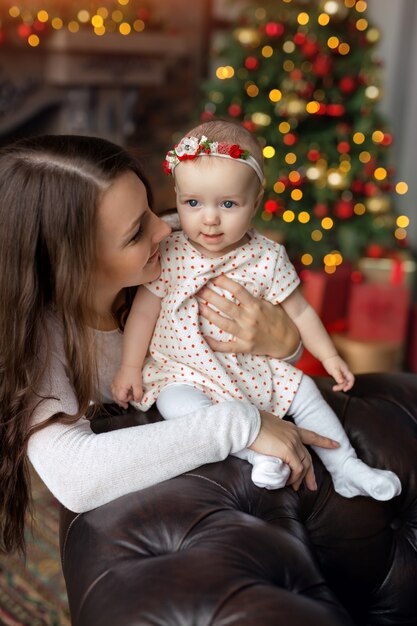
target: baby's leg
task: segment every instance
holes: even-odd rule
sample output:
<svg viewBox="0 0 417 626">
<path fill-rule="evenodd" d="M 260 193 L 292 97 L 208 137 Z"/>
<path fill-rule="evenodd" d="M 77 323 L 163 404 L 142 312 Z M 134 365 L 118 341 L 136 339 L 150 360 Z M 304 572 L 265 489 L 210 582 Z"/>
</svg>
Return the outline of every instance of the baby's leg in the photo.
<svg viewBox="0 0 417 626">
<path fill-rule="evenodd" d="M 339 420 L 333 411 L 323 398 L 314 382 L 307 376 L 303 376 L 300 386 L 290 408 L 289 412 L 294 418 L 295 423 L 300 427 L 312 430 L 337 441 L 341 446 L 336 449 L 326 449 L 312 446 L 328 470 L 332 477 L 335 489 L 339 494 L 349 498 L 359 495 L 370 496 L 377 500 L 388 500 L 401 493 L 401 484 L 398 477 L 393 472 L 372 468 L 359 460 Z"/>
<path fill-rule="evenodd" d="M 160 393 L 156 401 L 157 407 L 162 416 L 167 420 L 183 416 L 196 410 L 212 405 L 210 399 L 200 390 L 188 384 L 171 384 L 164 388 Z M 253 466 L 252 475 L 252 480 L 257 486 L 269 489 L 277 489 L 285 486 L 289 476 L 290 470 L 289 466 L 279 459 L 272 457 L 260 454 L 248 449 L 245 449 L 232 455 L 247 461 Z"/>
</svg>

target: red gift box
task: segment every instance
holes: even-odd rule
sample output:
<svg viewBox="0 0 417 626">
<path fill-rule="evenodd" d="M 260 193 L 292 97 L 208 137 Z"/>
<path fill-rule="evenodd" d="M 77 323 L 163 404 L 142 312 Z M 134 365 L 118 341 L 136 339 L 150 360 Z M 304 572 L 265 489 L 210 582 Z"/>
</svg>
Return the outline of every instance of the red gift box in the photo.
<svg viewBox="0 0 417 626">
<path fill-rule="evenodd" d="M 324 325 L 331 331 L 333 327 L 346 317 L 349 295 L 351 284 L 351 267 L 347 262 L 336 268 L 336 272 L 332 274 L 328 274 L 322 270 L 302 270 L 300 274 L 302 281 L 302 291 L 305 298 L 314 309 L 319 316 Z"/>
<path fill-rule="evenodd" d="M 361 283 L 352 285 L 348 316 L 348 336 L 352 339 L 363 341 L 379 341 L 396 343 L 400 344 L 404 342 L 406 334 L 410 302 L 410 290 L 403 285 L 393 284 Z"/>
</svg>

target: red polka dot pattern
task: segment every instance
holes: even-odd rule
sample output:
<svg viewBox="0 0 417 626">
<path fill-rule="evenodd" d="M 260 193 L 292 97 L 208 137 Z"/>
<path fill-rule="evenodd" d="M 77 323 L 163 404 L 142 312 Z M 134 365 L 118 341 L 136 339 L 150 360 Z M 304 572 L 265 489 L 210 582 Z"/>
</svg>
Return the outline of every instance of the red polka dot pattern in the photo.
<svg viewBox="0 0 417 626">
<path fill-rule="evenodd" d="M 280 417 L 285 415 L 298 388 L 302 375 L 301 371 L 281 360 L 244 354 L 232 354 L 214 353 L 205 340 L 205 336 L 226 342 L 232 338 L 199 315 L 197 292 L 211 279 L 221 274 L 225 274 L 245 287 L 253 296 L 265 298 L 275 304 L 284 300 L 299 284 L 299 279 L 293 266 L 289 260 L 284 247 L 266 238 L 251 230 L 249 242 L 224 256 L 215 259 L 206 257 L 196 250 L 181 232 L 174 232 L 161 245 L 161 276 L 147 287 L 162 299 L 161 310 L 150 346 L 150 356 L 147 360 L 143 372 L 144 396 L 140 406 L 144 410 L 154 402 L 162 388 L 170 383 L 190 383 L 204 391 L 214 403 L 233 399 L 248 400 L 259 408 L 268 410 Z M 233 300 L 229 293 L 212 286 L 221 295 Z"/>
</svg>

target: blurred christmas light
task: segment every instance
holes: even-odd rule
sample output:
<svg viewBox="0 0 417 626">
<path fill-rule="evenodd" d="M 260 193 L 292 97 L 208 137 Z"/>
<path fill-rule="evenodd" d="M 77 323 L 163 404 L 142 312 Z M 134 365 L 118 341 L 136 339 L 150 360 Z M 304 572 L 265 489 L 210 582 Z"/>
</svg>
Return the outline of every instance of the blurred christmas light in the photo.
<svg viewBox="0 0 417 626">
<path fill-rule="evenodd" d="M 300 223 L 305 224 L 309 222 L 311 218 L 310 214 L 306 211 L 301 211 L 298 216 L 298 219 Z"/>
<path fill-rule="evenodd" d="M 224 80 L 232 78 L 234 75 L 234 68 L 230 66 L 221 66 L 217 68 L 216 73 L 217 78 Z"/>
<path fill-rule="evenodd" d="M 395 237 L 399 240 L 403 240 L 406 239 L 407 235 L 407 231 L 401 228 L 397 228 L 394 233 Z"/>
<path fill-rule="evenodd" d="M 273 188 L 276 193 L 279 194 L 284 192 L 286 188 L 285 186 L 281 181 L 277 181 L 274 185 L 274 187 Z"/>
<path fill-rule="evenodd" d="M 317 230 L 313 230 L 311 234 L 311 239 L 316 242 L 321 241 L 323 237 L 323 233 L 319 230 L 315 229 Z"/>
<path fill-rule="evenodd" d="M 263 149 L 263 156 L 268 159 L 274 157 L 276 152 L 275 148 L 271 146 L 265 146 Z"/>
<path fill-rule="evenodd" d="M 333 220 L 329 217 L 325 217 L 321 222 L 321 227 L 325 230 L 330 230 L 333 226 L 334 224 Z"/>
<path fill-rule="evenodd" d="M 254 84 L 250 84 L 247 88 L 246 91 L 248 96 L 252 97 L 256 97 L 259 93 L 259 88 L 255 85 Z"/>
<path fill-rule="evenodd" d="M 367 2 L 363 0 L 358 0 L 355 7 L 357 12 L 365 12 L 367 9 Z"/>
<path fill-rule="evenodd" d="M 282 92 L 278 89 L 272 89 L 269 93 L 269 99 L 273 102 L 279 102 L 282 98 Z"/>
<path fill-rule="evenodd" d="M 273 55 L 273 51 L 274 52 L 272 47 L 268 45 L 265 45 L 262 49 L 261 53 L 263 57 L 268 58 L 269 58 Z"/>
<path fill-rule="evenodd" d="M 366 210 L 366 208 L 364 204 L 362 203 L 356 203 L 354 206 L 354 213 L 359 216 L 365 214 Z"/>
<path fill-rule="evenodd" d="M 404 215 L 401 215 L 397 217 L 396 222 L 397 226 L 401 228 L 407 228 L 409 225 L 410 221 L 408 217 Z"/>
<path fill-rule="evenodd" d="M 293 222 L 295 218 L 295 214 L 294 212 L 290 210 L 285 210 L 282 216 L 282 217 L 284 221 L 288 223 Z"/>
<path fill-rule="evenodd" d="M 293 200 L 298 202 L 299 201 L 303 198 L 303 194 L 301 190 L 299 189 L 293 189 L 290 195 Z"/>
<path fill-rule="evenodd" d="M 318 16 L 318 22 L 320 26 L 327 26 L 330 20 L 329 14 L 323 13 Z"/>
<path fill-rule="evenodd" d="M 406 194 L 408 191 L 408 185 L 406 182 L 402 181 L 401 181 L 397 183 L 395 189 L 397 193 L 397 194 L 402 195 Z"/>
<path fill-rule="evenodd" d="M 312 264 L 313 262 L 313 257 L 311 254 L 307 253 L 306 253 L 301 256 L 301 263 L 306 266 L 308 266 Z"/>
</svg>

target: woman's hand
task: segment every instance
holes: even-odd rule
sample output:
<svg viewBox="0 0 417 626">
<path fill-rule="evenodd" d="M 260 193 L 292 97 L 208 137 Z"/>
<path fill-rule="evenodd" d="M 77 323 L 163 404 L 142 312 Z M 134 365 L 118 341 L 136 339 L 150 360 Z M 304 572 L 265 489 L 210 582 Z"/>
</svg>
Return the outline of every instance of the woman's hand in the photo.
<svg viewBox="0 0 417 626">
<path fill-rule="evenodd" d="M 277 457 L 290 466 L 291 473 L 287 482 L 296 492 L 304 479 L 309 490 L 316 490 L 317 486 L 311 457 L 304 444 L 332 449 L 340 447 L 338 443 L 333 440 L 306 429 L 299 428 L 290 422 L 284 421 L 265 411 L 260 411 L 261 419 L 261 428 L 256 439 L 249 447 L 256 452 L 270 456 Z"/>
<path fill-rule="evenodd" d="M 295 325 L 280 305 L 273 305 L 267 301 L 253 296 L 240 284 L 223 275 L 210 281 L 215 285 L 230 292 L 237 301 L 237 303 L 223 297 L 207 286 L 200 290 L 198 296 L 205 301 L 217 308 L 222 314 L 217 313 L 210 307 L 200 302 L 200 312 L 203 317 L 233 337 L 232 341 L 222 342 L 206 337 L 206 341 L 213 350 L 219 352 L 247 353 L 282 358 L 292 355 L 300 344 L 300 336 Z"/>
</svg>

